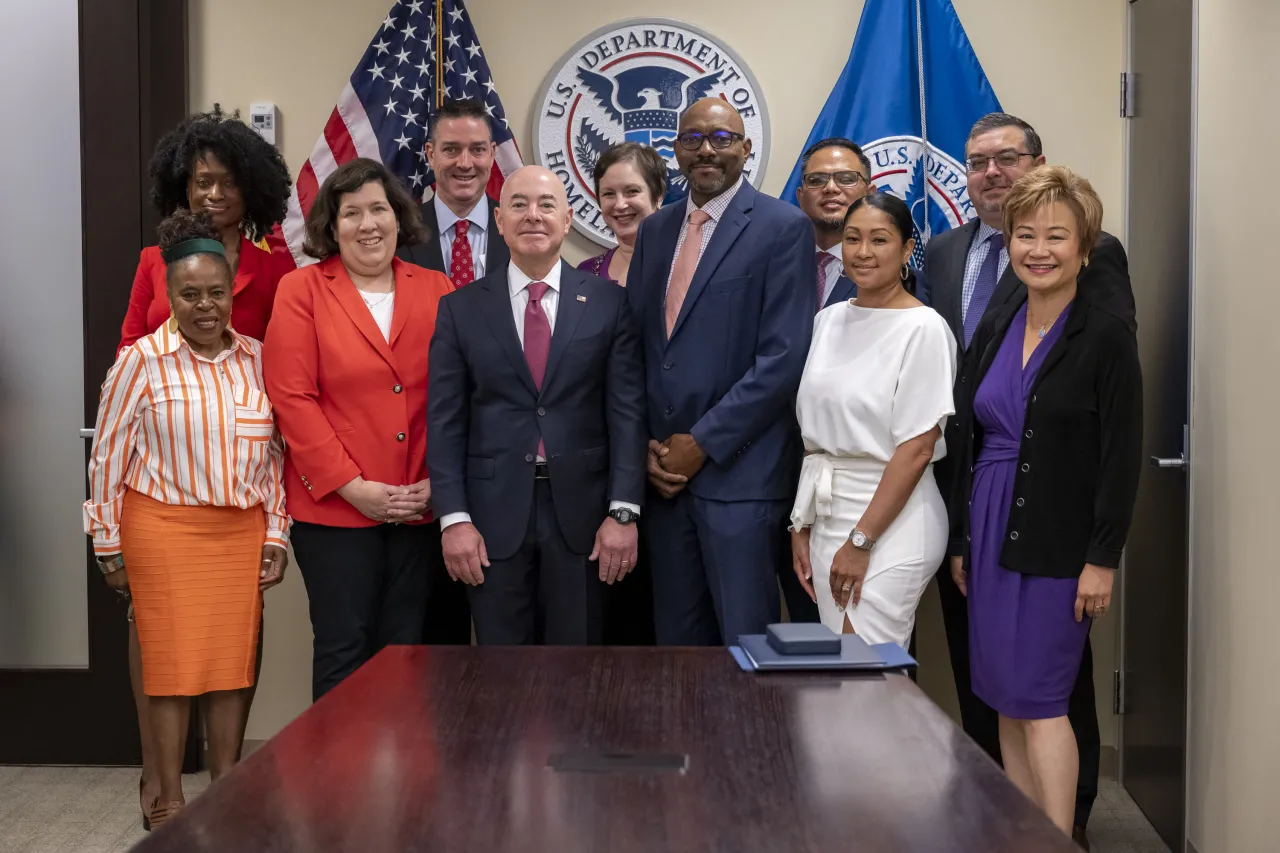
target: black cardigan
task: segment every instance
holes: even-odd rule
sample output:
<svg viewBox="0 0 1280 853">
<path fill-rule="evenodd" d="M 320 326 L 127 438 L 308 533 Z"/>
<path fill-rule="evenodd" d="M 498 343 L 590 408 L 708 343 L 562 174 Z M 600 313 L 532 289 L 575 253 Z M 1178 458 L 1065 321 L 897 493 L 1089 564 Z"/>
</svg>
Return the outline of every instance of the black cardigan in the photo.
<svg viewBox="0 0 1280 853">
<path fill-rule="evenodd" d="M 1129 529 L 1141 467 L 1142 433 L 1142 389 L 1136 340 L 1124 321 L 1079 291 L 1065 321 L 1066 325 L 1040 367 L 1028 400 L 1000 565 L 1026 575 L 1060 578 L 1079 577 L 1086 563 L 1117 568 Z M 1025 292 L 1007 303 L 976 332 L 956 385 L 958 447 L 947 449 L 956 455 L 956 483 L 950 499 L 951 537 L 948 554 L 969 559 L 970 504 L 974 463 L 982 444 L 982 430 L 973 415 L 974 397 L 1019 309 L 1026 301 Z"/>
</svg>

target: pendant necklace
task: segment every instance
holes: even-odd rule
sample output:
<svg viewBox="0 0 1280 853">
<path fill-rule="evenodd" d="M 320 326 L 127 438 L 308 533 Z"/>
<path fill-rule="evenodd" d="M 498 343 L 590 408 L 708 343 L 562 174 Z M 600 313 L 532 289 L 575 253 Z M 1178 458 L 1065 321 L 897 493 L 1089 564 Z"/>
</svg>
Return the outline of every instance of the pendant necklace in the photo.
<svg viewBox="0 0 1280 853">
<path fill-rule="evenodd" d="M 1061 314 L 1061 310 L 1045 323 L 1039 324 L 1037 339 L 1043 339 L 1048 331 L 1054 324 Z M 1029 328 L 1036 325 L 1028 310 L 1027 318 Z"/>
</svg>

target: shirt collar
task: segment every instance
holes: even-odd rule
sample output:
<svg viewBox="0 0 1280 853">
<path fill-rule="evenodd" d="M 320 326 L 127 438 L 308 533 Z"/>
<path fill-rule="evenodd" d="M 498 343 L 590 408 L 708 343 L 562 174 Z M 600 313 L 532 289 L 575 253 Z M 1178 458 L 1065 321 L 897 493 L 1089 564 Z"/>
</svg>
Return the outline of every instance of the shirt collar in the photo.
<svg viewBox="0 0 1280 853">
<path fill-rule="evenodd" d="M 190 350 L 189 346 L 178 330 L 177 320 L 172 317 L 161 325 L 160 329 L 155 333 L 158 345 L 158 350 L 161 355 L 172 355 L 184 347 Z M 249 350 L 244 338 L 228 326 L 233 340 L 233 345 L 211 360 L 192 351 L 192 355 L 197 358 L 215 363 L 221 361 L 239 349 Z"/>
<path fill-rule="evenodd" d="M 525 289 L 534 280 L 518 268 L 513 259 L 508 266 L 509 295 L 513 298 Z M 558 259 L 548 274 L 540 280 L 545 283 L 558 294 L 560 288 L 561 274 L 563 263 Z"/>
<path fill-rule="evenodd" d="M 971 249 L 975 248 L 986 243 L 991 236 L 1002 232 L 979 220 L 979 226 L 972 243 Z"/>
<path fill-rule="evenodd" d="M 437 218 L 440 234 L 446 234 L 460 219 L 441 199 L 438 194 L 433 197 L 433 203 Z M 487 229 L 488 221 L 488 201 L 487 196 L 483 195 L 480 199 L 464 219 L 483 232 Z"/>
<path fill-rule="evenodd" d="M 711 220 L 717 224 L 740 189 L 745 179 L 741 174 L 734 185 L 724 192 L 710 200 L 700 208 L 709 215 Z M 685 219 L 688 220 L 690 214 L 699 207 L 694 203 L 691 192 L 687 198 Z"/>
<path fill-rule="evenodd" d="M 815 254 L 823 252 L 830 255 L 843 264 L 842 247 L 842 240 L 828 249 L 823 249 L 815 244 Z"/>
</svg>

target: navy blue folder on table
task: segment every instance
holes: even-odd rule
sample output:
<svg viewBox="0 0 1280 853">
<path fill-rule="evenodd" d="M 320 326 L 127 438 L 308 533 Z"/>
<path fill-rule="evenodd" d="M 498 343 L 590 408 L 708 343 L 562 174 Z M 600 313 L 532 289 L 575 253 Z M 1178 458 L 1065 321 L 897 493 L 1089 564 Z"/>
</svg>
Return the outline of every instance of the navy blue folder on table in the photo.
<svg viewBox="0 0 1280 853">
<path fill-rule="evenodd" d="M 729 647 L 729 651 L 744 671 L 881 671 L 905 669 L 917 666 L 917 662 L 901 647 L 893 643 L 870 645 L 856 634 L 841 634 L 841 651 L 839 655 L 830 654 L 812 655 L 780 654 L 769 645 L 765 635 L 740 635 L 738 645 Z"/>
</svg>

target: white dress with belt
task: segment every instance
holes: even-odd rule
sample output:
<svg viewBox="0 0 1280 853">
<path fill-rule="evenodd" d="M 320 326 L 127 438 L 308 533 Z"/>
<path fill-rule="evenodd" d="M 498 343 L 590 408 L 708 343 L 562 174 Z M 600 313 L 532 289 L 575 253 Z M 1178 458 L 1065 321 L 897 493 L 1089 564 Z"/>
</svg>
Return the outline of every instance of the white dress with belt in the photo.
<svg viewBox="0 0 1280 853">
<path fill-rule="evenodd" d="M 913 628 L 917 605 L 929 580 L 944 559 L 948 529 L 946 507 L 934 479 L 932 463 L 945 455 L 945 441 L 939 437 L 930 463 L 901 512 L 872 549 L 860 603 L 840 611 L 830 591 L 829 578 L 834 553 L 847 541 L 871 500 L 898 445 L 943 425 L 953 410 L 957 344 L 943 319 L 932 308 L 887 309 L 865 308 L 846 301 L 819 312 L 797 400 L 797 412 L 806 453 L 791 519 L 793 529 L 812 526 L 810 544 L 814 586 L 822 623 L 841 633 L 846 612 L 855 631 L 870 643 L 893 642 L 906 647 Z"/>
</svg>

